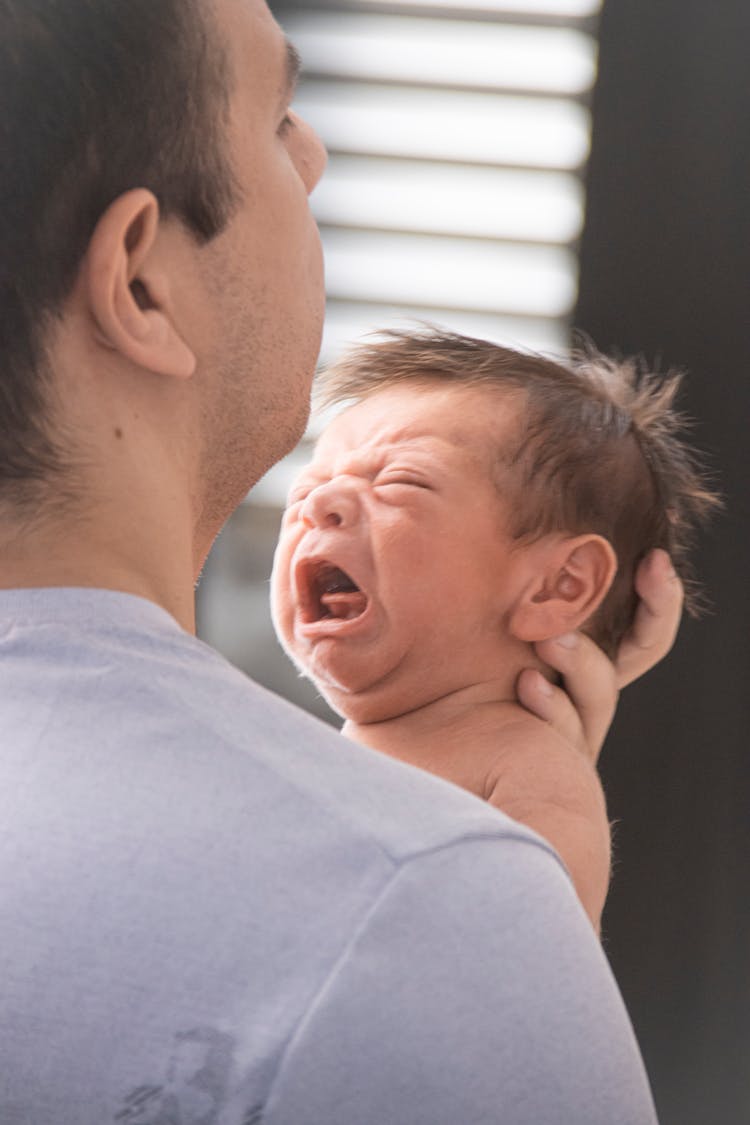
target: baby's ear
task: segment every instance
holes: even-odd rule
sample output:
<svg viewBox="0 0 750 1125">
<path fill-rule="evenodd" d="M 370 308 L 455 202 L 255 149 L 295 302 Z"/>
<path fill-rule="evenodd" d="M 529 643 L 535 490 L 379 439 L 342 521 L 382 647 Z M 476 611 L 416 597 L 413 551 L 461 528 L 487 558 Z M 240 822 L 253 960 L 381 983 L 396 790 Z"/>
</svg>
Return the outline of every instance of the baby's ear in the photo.
<svg viewBox="0 0 750 1125">
<path fill-rule="evenodd" d="M 518 598 L 510 614 L 510 633 L 518 639 L 527 642 L 537 642 L 576 630 L 595 613 L 609 590 L 617 571 L 617 558 L 611 545 L 603 536 L 588 534 L 558 541 L 538 552 L 535 571 Z"/>
</svg>

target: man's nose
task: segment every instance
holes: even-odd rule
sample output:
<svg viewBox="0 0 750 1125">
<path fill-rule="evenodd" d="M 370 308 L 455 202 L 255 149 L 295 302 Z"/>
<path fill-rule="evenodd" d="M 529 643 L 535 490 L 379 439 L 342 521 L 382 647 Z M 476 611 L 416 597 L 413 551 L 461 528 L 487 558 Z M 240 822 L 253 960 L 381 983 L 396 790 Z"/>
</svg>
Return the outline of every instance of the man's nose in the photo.
<svg viewBox="0 0 750 1125">
<path fill-rule="evenodd" d="M 322 141 L 313 127 L 304 119 L 295 113 L 299 141 L 298 156 L 298 165 L 301 176 L 308 194 L 312 192 L 322 176 L 328 161 L 328 154 Z"/>
<path fill-rule="evenodd" d="M 302 521 L 311 528 L 349 527 L 355 524 L 359 518 L 360 504 L 355 478 L 340 477 L 335 480 L 320 485 L 314 488 L 304 500 L 300 513 Z"/>
</svg>

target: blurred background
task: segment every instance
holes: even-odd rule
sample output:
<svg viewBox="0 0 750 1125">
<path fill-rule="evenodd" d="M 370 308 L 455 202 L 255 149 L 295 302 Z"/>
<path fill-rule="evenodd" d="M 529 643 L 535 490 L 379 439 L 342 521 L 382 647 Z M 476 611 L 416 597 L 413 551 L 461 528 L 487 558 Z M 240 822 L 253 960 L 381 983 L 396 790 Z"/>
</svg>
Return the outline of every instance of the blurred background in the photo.
<svg viewBox="0 0 750 1125">
<path fill-rule="evenodd" d="M 601 763 L 611 816 L 617 820 L 615 877 L 604 921 L 604 943 L 640 1039 L 663 1125 L 747 1125 L 750 1121 L 750 853 L 749 655 L 747 432 L 750 413 L 750 93 L 746 56 L 750 23 L 748 0 L 486 0 L 279 0 L 270 7 L 302 54 L 305 69 L 295 106 L 319 131 L 330 153 L 329 171 L 312 197 L 326 252 L 328 304 L 322 363 L 370 331 L 423 319 L 513 346 L 564 355 L 573 326 L 585 330 L 603 350 L 643 354 L 650 363 L 689 371 L 681 405 L 695 420 L 695 440 L 709 455 L 728 506 L 698 550 L 698 567 L 714 606 L 711 616 L 684 623 L 671 659 L 625 693 Z M 261 481 L 222 532 L 198 588 L 199 634 L 259 681 L 331 722 L 335 719 L 310 687 L 296 676 L 275 642 L 268 613 L 268 578 L 284 495 L 316 436 L 313 426 L 300 447 Z"/>
</svg>

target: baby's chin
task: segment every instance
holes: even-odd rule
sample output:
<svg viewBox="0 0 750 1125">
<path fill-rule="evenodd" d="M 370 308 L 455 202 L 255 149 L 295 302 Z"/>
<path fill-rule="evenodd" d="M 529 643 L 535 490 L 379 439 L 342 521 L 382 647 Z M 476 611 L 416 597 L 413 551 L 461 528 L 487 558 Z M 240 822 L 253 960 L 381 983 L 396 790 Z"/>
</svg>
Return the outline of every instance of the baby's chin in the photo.
<svg viewBox="0 0 750 1125">
<path fill-rule="evenodd" d="M 381 722 L 392 716 L 385 701 L 377 698 L 377 694 L 364 687 L 357 688 L 335 680 L 329 675 L 316 675 L 310 667 L 302 667 L 298 661 L 298 666 L 305 677 L 310 681 L 332 710 L 343 720 L 359 724 L 366 723 Z"/>
<path fill-rule="evenodd" d="M 387 662 L 381 669 L 382 675 L 375 672 L 376 659 L 352 659 L 341 652 L 335 639 L 320 641 L 311 648 L 300 648 L 277 632 L 277 636 L 285 652 L 301 675 L 310 681 L 332 710 L 343 719 L 355 722 L 379 722 L 393 715 L 394 709 L 387 699 L 394 689 L 389 683 L 390 675 Z"/>
<path fill-rule="evenodd" d="M 477 682 L 472 677 L 472 669 L 439 669 L 400 646 L 367 645 L 364 649 L 340 646 L 335 639 L 318 641 L 313 647 L 301 646 L 280 637 L 283 647 L 302 676 L 310 681 L 332 710 L 346 722 L 359 725 L 379 724 L 399 719 L 473 689 Z"/>
<path fill-rule="evenodd" d="M 424 693 L 424 697 L 404 683 L 392 682 L 388 679 L 357 685 L 336 683 L 330 676 L 317 676 L 307 669 L 300 669 L 312 683 L 331 709 L 347 723 L 362 726 L 377 724 L 396 720 L 436 702 L 435 693 Z"/>
<path fill-rule="evenodd" d="M 389 706 L 383 691 L 378 691 L 376 686 L 366 681 L 358 683 L 343 673 L 336 675 L 328 664 L 321 659 L 317 648 L 310 653 L 300 654 L 280 638 L 283 648 L 302 677 L 309 680 L 331 709 L 343 720 L 358 723 L 380 722 L 394 716 L 394 708 Z"/>
</svg>

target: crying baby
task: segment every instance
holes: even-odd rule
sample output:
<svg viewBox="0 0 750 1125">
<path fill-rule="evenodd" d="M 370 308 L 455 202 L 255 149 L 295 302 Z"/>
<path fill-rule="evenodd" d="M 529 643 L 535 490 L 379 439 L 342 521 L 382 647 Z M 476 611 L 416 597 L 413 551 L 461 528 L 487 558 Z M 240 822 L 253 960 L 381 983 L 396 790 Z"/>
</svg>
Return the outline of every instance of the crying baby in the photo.
<svg viewBox="0 0 750 1125">
<path fill-rule="evenodd" d="M 275 627 L 286 652 L 344 720 L 344 736 L 446 778 L 529 825 L 556 846 L 596 927 L 608 881 L 609 826 L 594 764 L 561 740 L 538 761 L 540 722 L 517 703 L 516 682 L 521 671 L 532 666 L 552 680 L 533 643 L 583 629 L 611 655 L 631 622 L 637 601 L 633 577 L 638 562 L 654 547 L 666 548 L 683 578 L 690 535 L 715 502 L 680 434 L 680 420 L 672 408 L 678 378 L 656 379 L 631 362 L 615 363 L 590 351 L 567 365 L 448 332 L 393 332 L 350 353 L 322 377 L 321 405 L 345 404 L 317 442 L 314 457 L 291 490 L 274 562 L 272 604 Z M 605 851 L 606 873 L 586 871 L 593 840 L 580 835 L 592 832 Z"/>
</svg>

